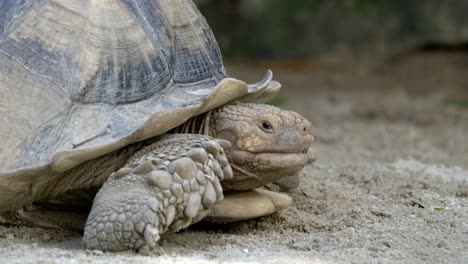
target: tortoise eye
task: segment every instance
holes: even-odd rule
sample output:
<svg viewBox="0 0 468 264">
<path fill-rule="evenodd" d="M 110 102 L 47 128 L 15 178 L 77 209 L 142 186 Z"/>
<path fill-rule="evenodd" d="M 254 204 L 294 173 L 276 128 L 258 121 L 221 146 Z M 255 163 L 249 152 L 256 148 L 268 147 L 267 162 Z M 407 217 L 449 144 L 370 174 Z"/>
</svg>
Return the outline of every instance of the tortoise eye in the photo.
<svg viewBox="0 0 468 264">
<path fill-rule="evenodd" d="M 268 121 L 262 121 L 262 122 L 261 126 L 264 131 L 269 132 L 271 133 L 273 128 L 272 124 Z"/>
</svg>

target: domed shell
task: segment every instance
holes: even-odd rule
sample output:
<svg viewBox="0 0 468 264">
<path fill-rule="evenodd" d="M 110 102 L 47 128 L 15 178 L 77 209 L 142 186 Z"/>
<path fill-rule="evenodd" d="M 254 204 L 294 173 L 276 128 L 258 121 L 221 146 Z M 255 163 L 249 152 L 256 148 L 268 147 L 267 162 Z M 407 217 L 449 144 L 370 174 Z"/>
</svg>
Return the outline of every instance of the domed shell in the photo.
<svg viewBox="0 0 468 264">
<path fill-rule="evenodd" d="M 226 76 L 220 52 L 210 28 L 193 3 L 186 0 L 59 0 L 37 1 L 2 0 L 0 4 L 0 211 L 13 199 L 26 199 L 34 184 L 43 184 L 53 177 L 87 160 L 95 158 L 135 142 L 161 134 L 182 123 L 193 116 L 236 99 L 253 100 L 268 91 L 278 91 L 279 83 L 271 82 L 271 74 L 261 83 L 249 86 L 243 82 Z"/>
</svg>

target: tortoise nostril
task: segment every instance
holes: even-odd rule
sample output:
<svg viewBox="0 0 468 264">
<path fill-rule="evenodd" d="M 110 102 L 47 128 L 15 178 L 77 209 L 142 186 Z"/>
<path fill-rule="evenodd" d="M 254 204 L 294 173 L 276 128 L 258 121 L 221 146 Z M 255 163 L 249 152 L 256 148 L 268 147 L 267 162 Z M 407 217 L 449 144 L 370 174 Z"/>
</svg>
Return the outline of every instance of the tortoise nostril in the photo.
<svg viewBox="0 0 468 264">
<path fill-rule="evenodd" d="M 311 130 L 311 126 L 309 124 L 305 123 L 306 124 L 301 124 L 297 127 L 297 131 L 302 135 L 304 135 L 304 136 L 309 134 Z"/>
</svg>

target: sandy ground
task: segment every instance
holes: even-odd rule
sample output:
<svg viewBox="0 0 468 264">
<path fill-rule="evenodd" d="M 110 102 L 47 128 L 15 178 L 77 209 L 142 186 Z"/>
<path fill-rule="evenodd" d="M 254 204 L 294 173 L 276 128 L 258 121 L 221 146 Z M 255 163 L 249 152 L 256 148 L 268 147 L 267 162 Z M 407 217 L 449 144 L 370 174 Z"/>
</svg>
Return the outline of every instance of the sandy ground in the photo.
<svg viewBox="0 0 468 264">
<path fill-rule="evenodd" d="M 100 251 L 87 251 L 82 248 L 79 234 L 49 230 L 0 225 L 0 263 L 287 263 L 468 263 L 468 109 L 451 105 L 447 100 L 463 98 L 468 92 L 468 54 L 419 54 L 376 64 L 343 64 L 335 62 L 315 63 L 290 71 L 281 66 L 276 67 L 276 76 L 284 85 L 280 106 L 301 112 L 313 122 L 317 142 L 313 147 L 318 159 L 301 172 L 302 186 L 292 194 L 295 202 L 292 207 L 269 217 L 226 225 L 198 224 L 185 231 L 163 237 L 161 245 L 165 252 L 160 256 L 143 256 L 132 252 L 118 253 L 104 253 Z M 238 64 L 230 67 L 232 75 L 253 81 L 253 76 L 259 76 L 258 67 L 252 69 Z"/>
</svg>

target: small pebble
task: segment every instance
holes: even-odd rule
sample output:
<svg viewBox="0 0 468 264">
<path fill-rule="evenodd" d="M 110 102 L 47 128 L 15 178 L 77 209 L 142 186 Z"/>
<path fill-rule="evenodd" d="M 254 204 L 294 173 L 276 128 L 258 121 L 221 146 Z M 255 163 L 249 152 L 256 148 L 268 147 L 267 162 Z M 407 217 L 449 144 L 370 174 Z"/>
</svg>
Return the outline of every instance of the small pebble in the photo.
<svg viewBox="0 0 468 264">
<path fill-rule="evenodd" d="M 103 251 L 99 250 L 93 250 L 92 253 L 93 255 L 98 256 L 102 256 L 104 254 Z"/>
<path fill-rule="evenodd" d="M 50 234 L 43 234 L 42 236 L 42 240 L 45 242 L 47 242 L 51 240 L 52 238 Z"/>
<path fill-rule="evenodd" d="M 87 254 L 88 254 L 96 256 L 101 256 L 105 253 L 103 251 L 99 250 L 87 250 Z"/>
</svg>

